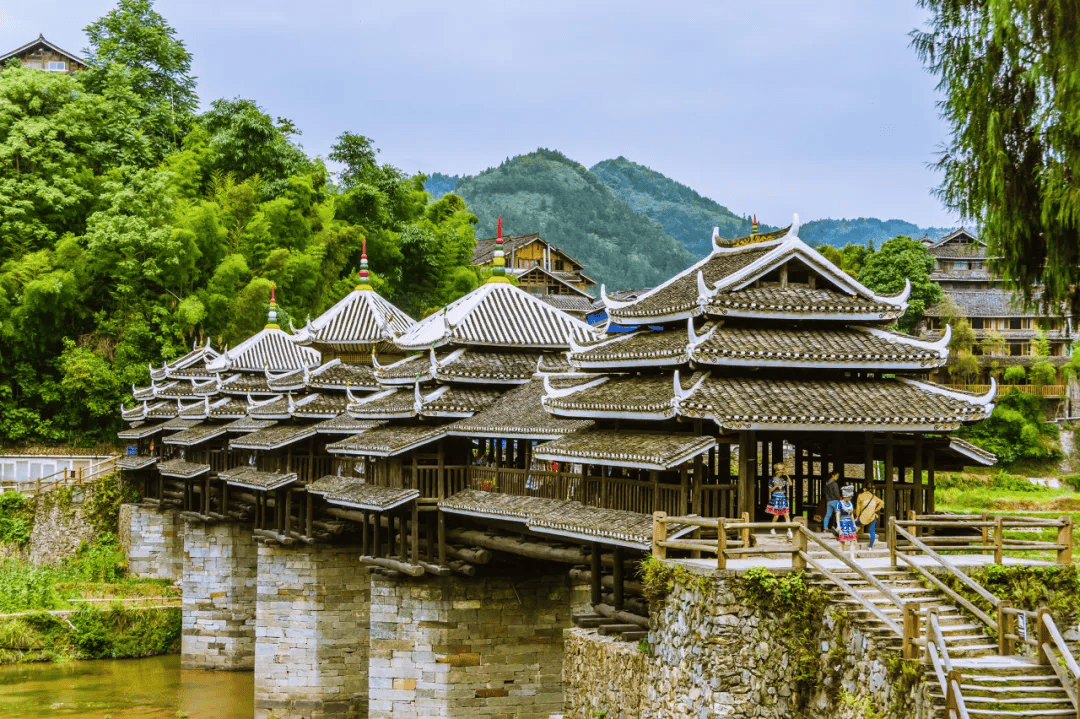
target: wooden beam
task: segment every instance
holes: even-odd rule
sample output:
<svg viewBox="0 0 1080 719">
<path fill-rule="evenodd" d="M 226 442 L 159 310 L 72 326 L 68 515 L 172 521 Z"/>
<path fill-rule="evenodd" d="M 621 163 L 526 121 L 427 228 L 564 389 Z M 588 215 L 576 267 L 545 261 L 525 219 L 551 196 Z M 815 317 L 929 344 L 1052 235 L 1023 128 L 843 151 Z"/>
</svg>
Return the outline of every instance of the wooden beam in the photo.
<svg viewBox="0 0 1080 719">
<path fill-rule="evenodd" d="M 490 535 L 482 531 L 456 528 L 447 531 L 447 536 L 451 541 L 478 546 L 496 551 L 500 551 L 542 560 L 576 564 L 584 564 L 590 561 L 589 553 L 581 547 L 561 547 L 524 539 L 518 539 L 506 536 Z"/>
</svg>

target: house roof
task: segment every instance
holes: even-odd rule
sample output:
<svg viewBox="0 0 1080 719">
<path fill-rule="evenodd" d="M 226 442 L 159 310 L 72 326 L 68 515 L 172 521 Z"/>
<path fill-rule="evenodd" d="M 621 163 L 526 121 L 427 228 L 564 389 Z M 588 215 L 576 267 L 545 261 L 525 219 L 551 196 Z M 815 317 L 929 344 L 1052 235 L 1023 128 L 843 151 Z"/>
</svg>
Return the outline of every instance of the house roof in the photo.
<svg viewBox="0 0 1080 719">
<path fill-rule="evenodd" d="M 130 427 L 117 433 L 118 439 L 125 440 L 136 440 L 151 436 L 163 430 L 161 424 L 148 424 L 142 421 L 133 422 Z"/>
<path fill-rule="evenodd" d="M 439 381 L 476 384 L 517 384 L 528 382 L 535 372 L 540 356 L 539 352 L 484 351 L 468 349 L 460 352 L 456 352 L 444 362 L 438 362 L 433 368 L 433 377 Z"/>
<path fill-rule="evenodd" d="M 41 33 L 37 38 L 10 52 L 0 55 L 0 64 L 10 58 L 21 55 L 34 49 L 38 46 L 47 48 L 76 62 L 81 65 L 86 66 L 86 61 L 79 56 L 60 48 L 43 37 Z"/>
<path fill-rule="evenodd" d="M 564 312 L 585 313 L 591 312 L 596 301 L 591 295 L 567 295 L 549 294 L 547 295 L 539 295 L 538 299 Z"/>
<path fill-rule="evenodd" d="M 948 290 L 944 293 L 953 299 L 963 317 L 991 317 L 996 318 L 1019 317 L 1050 317 L 1054 314 L 1035 308 L 1025 308 L 1020 300 L 1009 290 L 1001 288 L 990 288 L 978 290 Z M 926 309 L 925 315 L 929 317 L 941 317 L 942 305 L 938 303 Z"/>
<path fill-rule="evenodd" d="M 485 283 L 475 290 L 421 321 L 397 341 L 398 345 L 407 350 L 426 350 L 431 347 L 440 347 L 448 344 L 543 349 L 566 349 L 568 337 L 573 336 L 582 341 L 591 336 L 591 328 L 586 324 L 556 309 L 512 285 L 503 283 Z"/>
<path fill-rule="evenodd" d="M 310 425 L 303 426 L 295 425 L 277 425 L 235 438 L 229 442 L 232 449 L 266 450 L 274 450 L 314 436 L 318 433 L 315 427 Z"/>
<path fill-rule="evenodd" d="M 526 278 L 529 274 L 536 274 L 541 275 L 552 280 L 559 285 L 569 288 L 574 294 L 573 296 L 593 298 L 585 291 L 571 284 L 574 281 L 584 281 L 595 285 L 595 281 L 581 273 L 557 272 L 550 271 L 539 265 L 533 267 L 515 271 L 515 275 L 520 279 Z"/>
<path fill-rule="evenodd" d="M 154 464 L 158 461 L 158 457 L 154 456 L 140 455 L 125 455 L 117 459 L 115 467 L 125 471 L 133 471 L 145 468 Z"/>
<path fill-rule="evenodd" d="M 159 368 L 150 367 L 151 380 L 161 381 L 170 378 L 203 376 L 207 374 L 205 370 L 206 362 L 211 361 L 219 357 L 219 353 L 211 347 L 209 341 L 203 346 L 197 346 L 180 358 Z"/>
<path fill-rule="evenodd" d="M 262 372 L 266 369 L 277 372 L 299 369 L 303 367 L 314 368 L 321 364 L 321 356 L 316 350 L 298 345 L 282 330 L 271 327 L 266 327 L 231 350 L 227 350 L 220 356 L 207 363 L 207 369 L 211 372 L 233 371 Z"/>
<path fill-rule="evenodd" d="M 292 341 L 305 346 L 315 343 L 345 350 L 390 341 L 409 330 L 416 323 L 413 319 L 371 289 L 363 290 L 356 289 L 321 315 L 311 321 L 292 336 Z"/>
<path fill-rule="evenodd" d="M 962 227 L 949 233 L 937 241 L 930 244 L 926 249 L 932 256 L 940 258 L 954 257 L 958 259 L 971 258 L 985 258 L 987 243 L 977 238 Z"/>
<path fill-rule="evenodd" d="M 335 443 L 328 444 L 326 448 L 328 452 L 338 454 L 385 457 L 394 456 L 442 438 L 445 434 L 445 426 L 420 425 L 416 426 L 401 426 L 390 425 L 366 431 Z"/>
<path fill-rule="evenodd" d="M 509 258 L 511 254 L 535 241 L 541 242 L 549 246 L 551 251 L 559 253 L 562 257 L 571 262 L 580 268 L 584 269 L 584 264 L 574 258 L 560 248 L 555 247 L 541 237 L 539 233 L 532 233 L 527 235 L 503 237 L 503 250 L 507 258 L 507 266 L 509 266 Z M 497 238 L 477 239 L 473 260 L 473 264 L 480 266 L 488 264 L 493 260 Z"/>
<path fill-rule="evenodd" d="M 902 315 L 905 307 L 893 302 L 871 300 L 864 297 L 845 295 L 831 288 L 815 288 L 792 286 L 786 287 L 772 286 L 744 288 L 739 290 L 718 293 L 709 299 L 705 307 L 706 314 L 718 317 L 774 318 L 780 316 L 795 319 L 825 319 L 839 321 L 875 321 L 894 319 Z"/>
<path fill-rule="evenodd" d="M 250 417 L 242 417 L 224 426 L 229 432 L 242 433 L 254 432 L 278 424 L 273 420 L 262 420 Z"/>
<path fill-rule="evenodd" d="M 188 429 L 163 438 L 163 444 L 189 447 L 197 445 L 228 433 L 228 425 L 198 424 Z"/>
<path fill-rule="evenodd" d="M 210 465 L 206 464 L 190 462 L 183 459 L 173 459 L 166 461 L 161 461 L 157 463 L 157 468 L 161 475 L 170 477 L 187 479 L 199 476 L 210 471 Z"/>
<path fill-rule="evenodd" d="M 309 493 L 323 495 L 329 503 L 366 510 L 379 511 L 387 511 L 417 499 L 420 494 L 419 490 L 378 486 L 364 483 L 358 479 L 329 475 L 318 479 L 306 488 Z"/>
<path fill-rule="evenodd" d="M 445 428 L 448 436 L 503 438 L 554 439 L 592 426 L 592 420 L 565 419 L 553 416 L 542 409 L 541 398 L 544 393 L 544 383 L 540 380 L 533 380 L 508 392 L 470 417 L 456 421 Z"/>
<path fill-rule="evenodd" d="M 386 421 L 372 420 L 358 420 L 344 413 L 318 423 L 314 427 L 319 434 L 343 435 L 353 435 L 357 433 L 385 425 Z"/>
<path fill-rule="evenodd" d="M 676 467 L 716 446 L 715 437 L 686 434 L 651 432 L 637 432 L 593 429 L 574 433 L 536 447 L 533 455 L 540 461 L 576 462 L 655 470 L 666 470 Z"/>
<path fill-rule="evenodd" d="M 299 476 L 295 473 L 261 472 L 248 467 L 240 467 L 217 473 L 220 478 L 229 484 L 261 491 L 271 491 L 296 482 Z"/>
</svg>

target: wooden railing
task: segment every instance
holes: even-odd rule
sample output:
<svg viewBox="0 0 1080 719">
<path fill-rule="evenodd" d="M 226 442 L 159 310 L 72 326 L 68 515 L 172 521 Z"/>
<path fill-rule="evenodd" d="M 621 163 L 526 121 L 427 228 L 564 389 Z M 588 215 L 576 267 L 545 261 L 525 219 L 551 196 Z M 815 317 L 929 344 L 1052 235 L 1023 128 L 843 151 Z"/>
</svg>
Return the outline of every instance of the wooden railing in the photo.
<svg viewBox="0 0 1080 719">
<path fill-rule="evenodd" d="M 1006 553 L 1038 551 L 1052 551 L 1056 553 L 1056 563 L 1065 565 L 1072 564 L 1072 518 L 1067 515 L 1056 518 L 999 515 L 992 517 L 986 511 L 981 515 L 916 515 L 909 513 L 907 520 L 890 519 L 888 543 L 893 554 L 899 549 L 913 547 L 912 540 L 917 538 L 923 546 L 939 551 L 993 552 L 995 563 L 1001 564 Z M 1006 530 L 1057 530 L 1057 539 L 1053 542 L 1006 537 Z M 893 528 L 911 528 L 912 532 L 905 531 L 895 538 Z M 964 533 L 941 534 L 941 530 L 957 530 L 968 530 Z M 923 533 L 933 529 L 932 537 Z"/>
<path fill-rule="evenodd" d="M 99 462 L 77 469 L 65 469 L 48 476 L 31 481 L 4 480 L 0 482 L 0 491 L 17 491 L 32 496 L 38 496 L 42 494 L 59 488 L 89 484 L 115 472 L 115 465 L 120 456 L 113 456 Z"/>
<path fill-rule="evenodd" d="M 334 464 L 338 458 L 334 456 L 314 456 L 294 455 L 289 459 L 290 470 L 298 474 L 298 482 L 308 483 L 326 475 L 333 474 Z"/>
<path fill-rule="evenodd" d="M 970 719 L 962 693 L 962 677 L 953 667 L 938 619 L 937 612 L 933 610 L 927 614 L 927 636 L 925 641 L 926 649 L 935 673 L 945 697 L 946 710 L 948 719 Z"/>
<path fill-rule="evenodd" d="M 1002 635 L 1010 647 L 1015 640 L 1036 647 L 1039 663 L 1052 667 L 1080 718 L 1080 667 L 1056 624 L 1048 607 L 1040 607 L 1037 612 L 1016 609 L 1009 606 L 1003 609 Z M 1031 637 L 1030 632 L 1018 633 L 1017 620 L 1018 616 L 1024 616 L 1026 625 L 1030 627 L 1033 621 L 1036 627 L 1035 638 Z"/>
<path fill-rule="evenodd" d="M 1015 389 L 1030 394 L 1043 397 L 1060 397 L 1066 395 L 1066 385 L 1055 384 L 1051 385 L 1006 385 L 998 385 L 998 394 L 1004 394 L 1011 389 Z M 990 390 L 991 385 L 955 384 L 947 384 L 946 387 L 953 389 L 981 394 L 984 394 Z"/>
<path fill-rule="evenodd" d="M 582 478 L 580 474 L 548 471 L 484 467 L 469 467 L 469 488 L 521 496 L 528 496 L 567 501 L 572 500 L 583 501 Z"/>
</svg>

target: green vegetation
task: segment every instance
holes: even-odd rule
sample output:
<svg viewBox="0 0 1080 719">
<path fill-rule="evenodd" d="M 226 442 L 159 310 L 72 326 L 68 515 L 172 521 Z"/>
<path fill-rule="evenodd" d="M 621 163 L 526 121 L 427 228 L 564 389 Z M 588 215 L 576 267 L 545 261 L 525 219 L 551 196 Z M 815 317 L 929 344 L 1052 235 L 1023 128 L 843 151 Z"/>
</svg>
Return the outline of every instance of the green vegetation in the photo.
<svg viewBox="0 0 1080 719">
<path fill-rule="evenodd" d="M 712 229 L 717 226 L 721 237 L 730 238 L 744 237 L 751 233 L 752 217 L 736 215 L 727 208 L 654 170 L 630 161 L 621 156 L 614 160 L 604 160 L 589 169 L 624 202 L 636 212 L 643 214 L 662 228 L 669 235 L 677 240 L 695 257 L 704 257 L 712 251 Z M 779 228 L 761 225 L 759 232 L 771 231 Z"/>
<path fill-rule="evenodd" d="M 2 492 L 0 496 L 0 544 L 6 544 L 25 545 L 29 540 L 33 522 L 33 507 L 23 494 L 16 492 Z"/>
<path fill-rule="evenodd" d="M 149 383 L 147 365 L 178 358 L 196 341 L 232 346 L 263 327 L 271 285 L 277 286 L 283 328 L 324 311 L 354 287 L 363 237 L 367 238 L 374 287 L 409 313 L 420 316 L 475 288 L 481 276 L 471 266 L 476 218 L 455 194 L 434 201 L 423 189 L 423 175 L 411 177 L 388 165 L 378 165 L 371 139 L 345 131 L 330 157 L 344 165 L 340 184 L 334 184 L 320 159 L 308 157 L 296 141 L 299 131 L 287 118 L 274 119 L 251 98 L 212 100 L 208 111 L 197 116 L 190 54 L 149 0 L 121 0 L 115 9 L 88 27 L 90 70 L 73 75 L 35 71 L 12 61 L 0 68 L 0 443 L 31 441 L 90 443 L 113 440 L 119 424 L 117 408 L 131 386 Z"/>
<path fill-rule="evenodd" d="M 998 396 L 993 412 L 989 418 L 976 424 L 964 427 L 958 432 L 959 436 L 996 455 L 1000 464 L 1007 467 L 1019 459 L 1056 459 L 1061 457 L 1060 444 L 1060 431 L 1057 425 L 1046 422 L 1043 408 L 1044 400 L 1040 397 L 1013 389 Z"/>
<path fill-rule="evenodd" d="M 1070 299 L 1075 315 L 1080 279 L 1080 176 L 1074 170 L 1080 160 L 1080 91 L 1080 55 L 1076 51 L 1076 7 L 1058 0 L 1036 0 L 1009 3 L 968 2 L 964 0 L 919 0 L 919 5 L 930 12 L 926 32 L 912 31 L 912 43 L 928 69 L 939 78 L 939 89 L 943 92 L 942 117 L 949 126 L 948 140 L 936 166 L 945 173 L 938 194 L 948 207 L 973 220 L 988 243 L 988 256 L 998 258 L 993 264 L 1031 300 L 1036 287 L 1049 307 Z"/>
<path fill-rule="evenodd" d="M 480 219 L 476 232 L 480 237 L 495 237 L 496 217 L 503 217 L 504 234 L 520 234 L 537 232 L 584 264 L 591 276 L 611 290 L 647 287 L 659 284 L 693 263 L 694 256 L 653 222 L 632 210 L 593 173 L 556 151 L 540 149 L 535 152 L 510 159 L 499 166 L 460 180 L 455 190 Z"/>
<path fill-rule="evenodd" d="M 922 243 L 905 236 L 898 236 L 884 243 L 879 250 L 865 257 L 857 276 L 859 281 L 879 294 L 896 294 L 903 290 L 907 279 L 913 286 L 907 309 L 898 322 L 900 330 L 910 333 L 921 319 L 926 308 L 940 300 L 943 294 L 940 286 L 929 279 L 934 266 L 934 260 Z"/>
</svg>

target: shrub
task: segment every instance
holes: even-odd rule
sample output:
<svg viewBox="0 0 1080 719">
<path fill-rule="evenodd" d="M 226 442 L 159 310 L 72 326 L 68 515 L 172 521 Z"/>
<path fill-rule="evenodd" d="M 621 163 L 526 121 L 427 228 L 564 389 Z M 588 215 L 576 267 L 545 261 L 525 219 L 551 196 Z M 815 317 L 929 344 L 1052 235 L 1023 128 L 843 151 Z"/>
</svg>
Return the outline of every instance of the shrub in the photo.
<svg viewBox="0 0 1080 719">
<path fill-rule="evenodd" d="M 1037 459 L 1056 459 L 1061 457 L 1059 446 L 1059 430 L 1057 426 L 1045 421 L 1043 410 L 1044 400 L 1040 397 L 1013 389 L 999 399 L 990 417 L 974 425 L 962 428 L 958 435 L 978 446 L 995 454 L 1001 465 L 1008 466 L 1020 458 Z"/>
<path fill-rule="evenodd" d="M 33 508 L 23 495 L 18 492 L 1 492 L 0 497 L 0 543 L 7 543 L 24 544 L 29 541 L 32 526 L 33 514 Z"/>
</svg>

